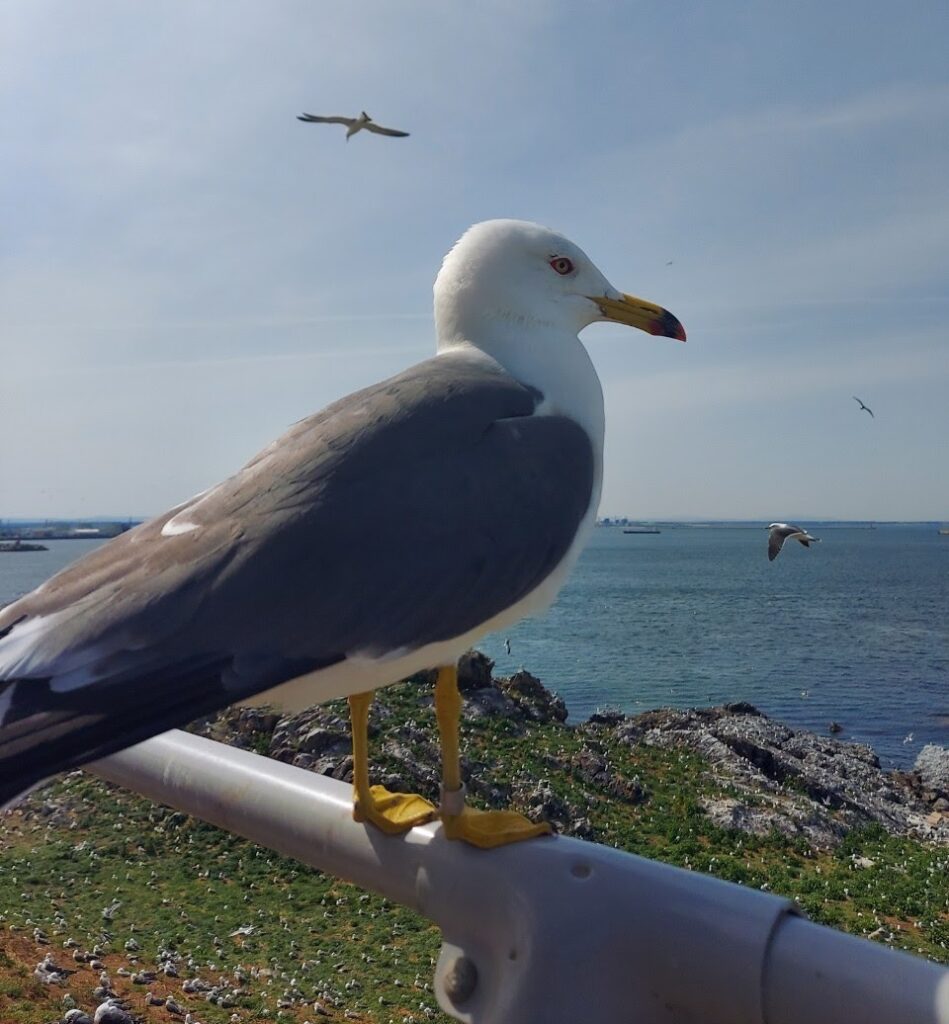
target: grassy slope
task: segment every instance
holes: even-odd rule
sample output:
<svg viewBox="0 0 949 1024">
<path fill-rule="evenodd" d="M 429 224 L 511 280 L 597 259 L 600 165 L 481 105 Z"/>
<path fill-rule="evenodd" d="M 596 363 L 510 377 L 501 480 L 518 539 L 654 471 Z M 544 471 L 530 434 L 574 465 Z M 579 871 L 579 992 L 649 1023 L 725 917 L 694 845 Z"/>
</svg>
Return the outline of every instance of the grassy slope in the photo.
<svg viewBox="0 0 949 1024">
<path fill-rule="evenodd" d="M 144 1008 L 144 992 L 171 993 L 204 1024 L 229 1021 L 235 1011 L 243 1021 L 355 1019 L 374 1023 L 441 1020 L 429 986 L 440 937 L 431 925 L 400 908 L 211 827 L 76 773 L 42 795 L 67 809 L 52 825 L 34 814 L 9 816 L 0 839 L 0 1020 L 37 1024 L 58 1019 L 66 990 L 88 1011 L 98 973 L 84 966 L 63 989 L 35 981 L 31 969 L 48 950 L 61 963 L 76 967 L 61 942 L 72 936 L 87 950 L 106 928 L 113 936 L 106 961 L 115 985 L 146 1020 L 172 1021 L 165 1008 Z M 726 792 L 707 777 L 701 760 L 689 754 L 604 742 L 603 751 L 619 777 L 638 778 L 645 800 L 624 801 L 581 779 L 571 765 L 585 743 L 584 734 L 564 725 L 530 726 L 524 734 L 508 720 L 489 718 L 467 724 L 464 747 L 478 777 L 520 794 L 538 780 L 547 780 L 555 796 L 590 819 L 596 841 L 796 898 L 811 918 L 949 963 L 949 851 L 886 836 L 879 828 L 853 835 L 834 853 L 818 852 L 780 837 L 759 838 L 711 827 L 697 806 L 698 794 Z M 135 968 L 153 966 L 159 945 L 171 946 L 200 964 L 193 972 L 181 966 L 181 977 L 139 988 L 114 972 L 129 960 L 122 948 L 132 929 L 141 948 Z M 237 1007 L 223 1009 L 181 994 L 180 982 L 194 972 L 213 982 L 240 967 L 263 969 L 261 976 L 248 979 Z M 426 731 L 435 729 L 431 708 L 420 704 L 418 685 L 391 687 L 379 696 L 389 712 L 386 731 L 411 718 Z M 103 920 L 101 910 L 115 898 L 123 900 L 111 923 Z M 292 988 L 311 1005 L 278 1006 Z M 316 1017 L 311 1002 L 322 995 L 329 1017 Z M 228 935 L 247 923 L 256 927 L 247 939 Z M 377 758 L 376 768 L 399 771 L 398 761 Z M 36 926 L 48 933 L 50 946 L 33 942 Z M 858 867 L 856 857 L 869 858 L 871 867 Z"/>
</svg>

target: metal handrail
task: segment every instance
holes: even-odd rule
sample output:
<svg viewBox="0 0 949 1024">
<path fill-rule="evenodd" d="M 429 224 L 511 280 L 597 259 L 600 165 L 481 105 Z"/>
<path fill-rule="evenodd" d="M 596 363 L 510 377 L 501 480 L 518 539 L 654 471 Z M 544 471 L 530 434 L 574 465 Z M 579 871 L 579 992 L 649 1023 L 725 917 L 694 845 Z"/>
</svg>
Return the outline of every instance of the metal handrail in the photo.
<svg viewBox="0 0 949 1024">
<path fill-rule="evenodd" d="M 545 838 L 484 852 L 444 838 L 438 823 L 419 827 L 397 838 L 353 821 L 350 787 L 338 781 L 181 731 L 172 731 L 90 766 L 97 775 L 412 908 L 435 923 L 444 937 L 433 986 L 440 1005 L 453 1018 L 471 1024 L 571 1024 L 591 1020 L 622 1024 L 949 1024 L 949 972 L 936 964 L 806 921 L 788 900 L 594 844 L 564 837 Z"/>
</svg>

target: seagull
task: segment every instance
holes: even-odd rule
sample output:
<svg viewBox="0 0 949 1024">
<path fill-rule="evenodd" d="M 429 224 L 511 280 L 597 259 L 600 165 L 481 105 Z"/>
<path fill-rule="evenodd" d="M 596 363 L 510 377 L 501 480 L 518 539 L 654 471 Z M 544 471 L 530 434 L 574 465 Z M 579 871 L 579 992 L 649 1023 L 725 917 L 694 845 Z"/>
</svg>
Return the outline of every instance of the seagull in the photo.
<svg viewBox="0 0 949 1024">
<path fill-rule="evenodd" d="M 783 547 L 785 540 L 790 539 L 797 540 L 806 547 L 809 547 L 811 542 L 819 542 L 819 538 L 813 537 L 800 527 L 784 523 L 771 523 L 768 528 L 769 532 L 768 555 L 770 562 L 775 559 Z"/>
<path fill-rule="evenodd" d="M 0 805 L 52 774 L 99 758 L 230 704 L 272 704 L 292 711 L 341 696 L 349 699 L 353 740 L 355 817 L 393 835 L 440 815 L 445 836 L 488 848 L 550 831 L 510 811 L 482 812 L 466 806 L 460 773 L 457 659 L 477 641 L 551 605 L 594 527 L 602 480 L 604 410 L 601 383 L 577 332 L 595 321 L 609 321 L 684 341 L 685 329 L 668 310 L 616 290 L 580 248 L 559 233 L 523 221 L 494 220 L 471 227 L 445 257 L 434 286 L 436 355 L 297 423 L 232 477 L 101 546 L 0 612 Z M 372 691 L 426 669 L 436 670 L 435 703 L 443 756 L 443 796 L 440 810 L 415 794 L 394 794 L 370 784 L 367 734 Z"/>
<path fill-rule="evenodd" d="M 863 403 L 863 401 L 856 396 L 852 396 L 855 401 L 857 401 L 860 407 L 860 410 L 868 412 L 871 418 L 875 418 L 873 413 L 871 409 Z"/>
<path fill-rule="evenodd" d="M 117 911 L 122 905 L 122 900 L 114 899 L 109 906 L 102 909 L 101 913 L 102 919 L 111 921 Z"/>
<path fill-rule="evenodd" d="M 353 135 L 364 129 L 377 134 L 393 137 L 407 137 L 410 133 L 377 125 L 365 111 L 362 111 L 359 117 L 353 118 L 342 116 L 322 116 L 305 113 L 296 117 L 300 120 L 309 123 L 321 123 L 342 124 L 347 127 L 346 142 Z"/>
</svg>

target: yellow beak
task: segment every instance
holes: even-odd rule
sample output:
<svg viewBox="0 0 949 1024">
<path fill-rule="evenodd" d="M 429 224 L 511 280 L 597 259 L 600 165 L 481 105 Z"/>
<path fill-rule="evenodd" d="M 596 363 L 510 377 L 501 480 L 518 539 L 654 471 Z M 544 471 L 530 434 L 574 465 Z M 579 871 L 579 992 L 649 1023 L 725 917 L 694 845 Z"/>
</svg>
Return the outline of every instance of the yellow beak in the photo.
<svg viewBox="0 0 949 1024">
<path fill-rule="evenodd" d="M 640 298 L 623 293 L 619 299 L 597 296 L 590 297 L 598 306 L 605 320 L 635 327 L 653 335 L 669 337 L 686 342 L 686 333 L 680 321 L 666 309 Z"/>
</svg>

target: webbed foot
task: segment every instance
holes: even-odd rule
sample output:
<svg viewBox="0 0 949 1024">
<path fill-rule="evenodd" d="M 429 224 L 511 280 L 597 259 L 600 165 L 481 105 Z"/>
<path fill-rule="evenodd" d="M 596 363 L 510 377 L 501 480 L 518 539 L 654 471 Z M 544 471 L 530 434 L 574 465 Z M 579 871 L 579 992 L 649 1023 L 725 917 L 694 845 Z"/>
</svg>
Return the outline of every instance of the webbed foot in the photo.
<svg viewBox="0 0 949 1024">
<path fill-rule="evenodd" d="M 403 833 L 416 826 L 432 820 L 437 816 L 436 808 L 419 794 L 391 793 L 380 785 L 372 785 L 369 790 L 370 800 L 360 799 L 359 794 L 354 797 L 353 815 L 354 820 L 373 824 L 386 834 L 393 835 Z"/>
</svg>

